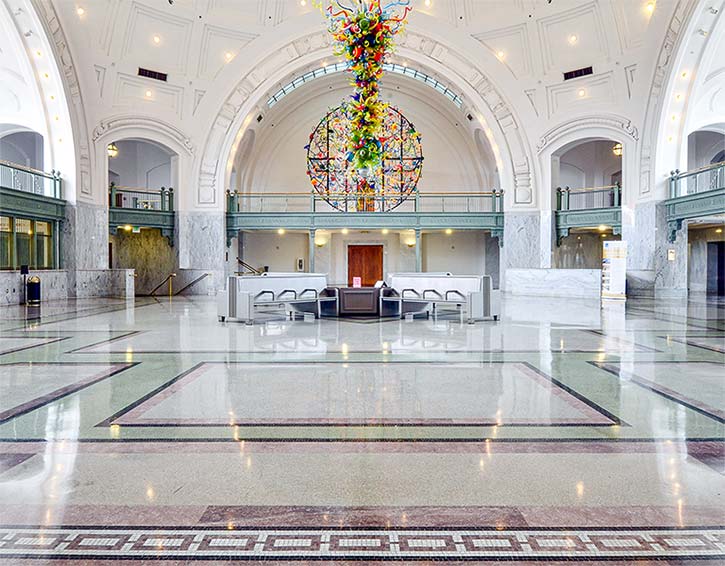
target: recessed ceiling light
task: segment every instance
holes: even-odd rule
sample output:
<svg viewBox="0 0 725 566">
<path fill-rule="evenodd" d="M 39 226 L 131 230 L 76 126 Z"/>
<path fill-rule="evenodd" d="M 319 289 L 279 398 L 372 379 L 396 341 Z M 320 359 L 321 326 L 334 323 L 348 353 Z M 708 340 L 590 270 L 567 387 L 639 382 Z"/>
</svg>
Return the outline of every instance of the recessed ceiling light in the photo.
<svg viewBox="0 0 725 566">
<path fill-rule="evenodd" d="M 650 14 L 652 14 L 654 12 L 655 8 L 655 2 L 653 1 L 649 1 L 645 6 L 645 10 Z"/>
<path fill-rule="evenodd" d="M 347 233 L 348 235 L 349 231 L 347 228 L 343 228 L 341 231 L 341 233 L 346 235 Z"/>
<path fill-rule="evenodd" d="M 42 52 L 39 50 L 36 51 L 36 56 L 39 57 L 43 56 L 42 55 Z"/>
<path fill-rule="evenodd" d="M 55 100 L 55 96 L 54 95 L 50 95 L 50 100 Z"/>
<path fill-rule="evenodd" d="M 55 121 L 59 121 L 60 118 L 59 115 L 55 115 L 54 117 Z"/>
<path fill-rule="evenodd" d="M 285 233 L 285 229 L 281 228 L 280 227 L 277 231 L 278 234 L 280 235 L 284 235 Z"/>
<path fill-rule="evenodd" d="M 43 75 L 45 79 L 48 79 L 49 78 L 49 74 L 48 73 L 44 73 L 44 75 Z"/>
<path fill-rule="evenodd" d="M 83 16 L 85 13 L 85 9 L 82 7 L 78 7 L 76 11 L 78 16 Z"/>
<path fill-rule="evenodd" d="M 147 90 L 145 91 L 145 95 L 147 98 L 151 98 L 153 96 L 153 92 L 151 90 Z"/>
<path fill-rule="evenodd" d="M 586 96 L 586 90 L 582 89 L 580 89 L 577 94 L 578 94 L 579 97 L 582 98 Z"/>
<path fill-rule="evenodd" d="M 497 57 L 500 59 L 504 59 L 505 57 L 505 52 L 503 51 L 498 51 L 497 53 Z"/>
<path fill-rule="evenodd" d="M 432 0 L 425 0 L 424 3 L 426 7 L 430 7 L 432 2 L 430 1 Z"/>
<path fill-rule="evenodd" d="M 230 61 L 234 58 L 234 54 L 231 52 L 226 52 L 224 55 L 224 57 L 225 61 L 229 62 Z"/>
<path fill-rule="evenodd" d="M 306 7 L 306 0 L 300 0 L 300 5 L 304 7 L 305 5 Z"/>
<path fill-rule="evenodd" d="M 157 35 L 154 35 L 153 38 L 153 42 L 156 44 L 160 44 L 161 41 L 161 37 Z"/>
<path fill-rule="evenodd" d="M 679 102 L 680 101 L 681 101 L 683 96 L 681 95 L 683 94 L 678 94 L 675 96 L 675 100 Z"/>
<path fill-rule="evenodd" d="M 568 37 L 568 41 L 570 45 L 575 45 L 578 41 L 578 36 L 574 34 L 573 34 Z"/>
<path fill-rule="evenodd" d="M 449 228 L 445 230 L 445 232 L 447 235 L 451 235 L 453 232 L 453 230 Z"/>
<path fill-rule="evenodd" d="M 382 230 L 382 234 L 385 235 L 389 234 L 389 228 L 388 230 L 387 228 Z"/>
<path fill-rule="evenodd" d="M 683 79 L 687 79 L 689 75 L 690 74 L 686 71 L 683 71 L 681 75 L 681 76 Z"/>
</svg>

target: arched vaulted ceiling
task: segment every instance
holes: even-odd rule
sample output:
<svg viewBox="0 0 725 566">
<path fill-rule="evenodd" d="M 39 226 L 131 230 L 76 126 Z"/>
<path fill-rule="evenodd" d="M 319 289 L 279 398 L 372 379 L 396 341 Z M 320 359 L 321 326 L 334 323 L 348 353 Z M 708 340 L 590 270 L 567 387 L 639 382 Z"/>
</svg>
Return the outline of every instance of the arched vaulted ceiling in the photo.
<svg viewBox="0 0 725 566">
<path fill-rule="evenodd" d="M 547 135 L 580 116 L 607 115 L 626 132 L 643 130 L 653 79 L 662 66 L 661 48 L 677 38 L 677 23 L 700 5 L 700 0 L 430 0 L 414 0 L 414 11 L 393 63 L 415 62 L 433 76 L 462 92 L 461 115 L 472 114 L 501 165 L 502 185 L 508 185 L 509 206 L 537 208 L 537 180 L 541 179 L 541 165 L 536 156 L 547 143 Z M 32 0 L 45 17 L 60 30 L 68 48 L 64 65 L 71 65 L 79 80 L 88 127 L 97 145 L 117 116 L 142 115 L 150 131 L 156 122 L 190 152 L 193 194 L 187 205 L 214 208 L 224 206 L 219 197 L 237 137 L 246 122 L 281 85 L 332 58 L 323 20 L 310 1 L 306 0 L 196 0 L 176 0 L 172 3 L 155 0 Z M 566 82 L 562 73 L 591 65 L 593 74 Z M 167 74 L 167 81 L 157 81 L 137 75 L 140 67 Z"/>
</svg>

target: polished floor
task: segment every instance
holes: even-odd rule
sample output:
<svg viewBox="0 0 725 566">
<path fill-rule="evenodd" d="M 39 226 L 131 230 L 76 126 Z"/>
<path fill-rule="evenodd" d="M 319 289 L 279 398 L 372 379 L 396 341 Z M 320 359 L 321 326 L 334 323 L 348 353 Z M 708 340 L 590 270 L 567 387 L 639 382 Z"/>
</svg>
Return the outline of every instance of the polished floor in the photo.
<svg viewBox="0 0 725 566">
<path fill-rule="evenodd" d="M 546 563 L 725 563 L 725 301 L 699 299 L 688 302 L 639 300 L 605 306 L 587 300 L 507 299 L 501 321 L 462 325 L 455 316 L 416 321 L 328 320 L 304 322 L 269 316 L 253 326 L 217 322 L 213 297 L 165 300 L 83 300 L 45 304 L 39 312 L 19 307 L 0 307 L 0 564 L 117 560 L 180 563 L 195 560 L 300 563 L 311 561 L 370 563 L 397 560 L 420 564 L 436 561 Z"/>
</svg>

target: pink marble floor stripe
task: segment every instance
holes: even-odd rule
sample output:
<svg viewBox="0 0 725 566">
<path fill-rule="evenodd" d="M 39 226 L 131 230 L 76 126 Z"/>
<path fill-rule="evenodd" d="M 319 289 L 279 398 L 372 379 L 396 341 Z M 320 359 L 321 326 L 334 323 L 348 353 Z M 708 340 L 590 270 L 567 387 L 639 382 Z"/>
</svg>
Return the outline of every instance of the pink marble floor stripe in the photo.
<svg viewBox="0 0 725 566">
<path fill-rule="evenodd" d="M 624 441 L 620 442 L 563 440 L 554 442 L 495 440 L 488 442 L 430 442 L 424 441 L 402 442 L 297 442 L 233 441 L 231 428 L 229 442 L 143 441 L 129 442 L 119 441 L 77 442 L 73 441 L 29 442 L 0 441 L 0 453 L 46 453 L 163 454 L 232 453 L 237 454 L 242 450 L 248 454 L 263 453 L 434 453 L 480 454 L 510 453 L 537 454 L 616 454 L 649 453 L 653 454 L 707 456 L 716 457 L 725 454 L 725 441 L 660 441 L 656 442 Z"/>
</svg>

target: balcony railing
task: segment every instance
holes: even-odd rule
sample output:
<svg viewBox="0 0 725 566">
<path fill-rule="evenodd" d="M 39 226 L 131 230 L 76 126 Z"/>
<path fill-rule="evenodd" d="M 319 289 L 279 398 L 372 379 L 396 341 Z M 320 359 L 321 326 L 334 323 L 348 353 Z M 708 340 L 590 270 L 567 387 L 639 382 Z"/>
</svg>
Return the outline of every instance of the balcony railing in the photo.
<svg viewBox="0 0 725 566">
<path fill-rule="evenodd" d="M 14 163 L 0 160 L 0 187 L 59 199 L 63 199 L 62 188 L 62 182 L 59 171 L 54 170 L 48 173 Z"/>
<path fill-rule="evenodd" d="M 725 161 L 720 163 L 712 164 L 691 171 L 683 172 L 676 170 L 671 172 L 670 183 L 670 198 L 675 198 L 725 188 Z"/>
<path fill-rule="evenodd" d="M 116 186 L 112 184 L 109 188 L 109 206 L 112 208 L 121 208 L 125 209 L 173 212 L 174 208 L 174 193 L 173 188 L 168 188 L 163 187 L 158 190 L 143 188 L 133 188 Z"/>
<path fill-rule="evenodd" d="M 568 187 L 562 188 L 557 188 L 557 211 L 566 211 L 583 210 L 618 207 L 621 206 L 621 187 L 618 183 L 610 186 L 587 188 L 578 188 L 572 189 Z"/>
<path fill-rule="evenodd" d="M 330 195 L 336 201 L 339 208 L 334 207 L 319 193 L 239 193 L 227 190 L 227 212 L 232 213 L 351 213 L 366 212 L 374 210 L 384 213 L 488 213 L 503 212 L 503 191 L 479 192 L 447 192 L 415 193 L 398 205 L 399 197 L 393 194 L 374 195 L 350 193 Z"/>
</svg>

